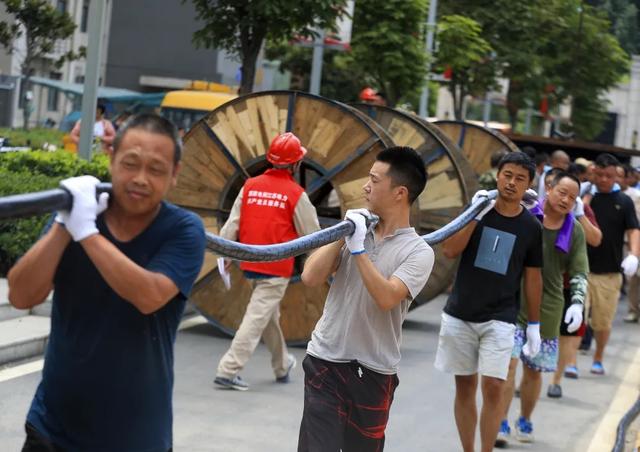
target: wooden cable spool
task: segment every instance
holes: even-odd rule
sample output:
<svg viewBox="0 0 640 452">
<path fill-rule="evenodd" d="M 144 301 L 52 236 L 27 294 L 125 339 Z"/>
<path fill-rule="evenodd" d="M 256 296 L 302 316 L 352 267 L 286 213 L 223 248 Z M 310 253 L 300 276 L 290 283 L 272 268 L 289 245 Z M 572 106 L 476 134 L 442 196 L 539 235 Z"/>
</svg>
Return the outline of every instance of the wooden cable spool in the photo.
<svg viewBox="0 0 640 452">
<path fill-rule="evenodd" d="M 478 188 L 477 177 L 459 148 L 437 127 L 415 115 L 403 112 L 389 107 L 361 103 L 351 105 L 373 119 L 388 132 L 397 146 L 409 146 L 417 150 L 424 160 L 429 179 L 425 190 L 414 205 L 412 223 L 418 225 L 418 232 L 422 235 L 433 231 L 448 223 L 459 214 Z M 456 261 L 445 257 L 442 252 L 441 245 L 434 246 L 436 259 L 433 271 L 425 288 L 412 305 L 414 307 L 425 303 L 441 293 L 450 285 L 455 275 Z"/>
<path fill-rule="evenodd" d="M 441 120 L 433 123 L 460 148 L 473 169 L 478 176 L 491 169 L 490 160 L 493 153 L 497 151 L 503 150 L 507 152 L 518 152 L 519 148 L 508 138 L 504 135 L 496 131 L 471 123 L 463 121 L 445 120 Z"/>
<path fill-rule="evenodd" d="M 364 203 L 362 187 L 378 152 L 394 144 L 382 127 L 345 105 L 311 94 L 289 91 L 269 91 L 255 93 L 235 99 L 217 108 L 197 123 L 185 136 L 182 166 L 176 186 L 169 195 L 169 200 L 198 213 L 202 218 L 208 231 L 218 233 L 226 218 L 239 191 L 247 178 L 260 174 L 269 167 L 264 157 L 272 139 L 280 133 L 291 131 L 297 135 L 308 151 L 302 166 L 299 181 L 305 188 L 321 217 L 328 220 L 342 218 L 342 212 L 350 208 L 362 207 Z M 233 335 L 242 319 L 253 288 L 235 263 L 231 268 L 232 287 L 226 291 L 217 269 L 217 256 L 207 253 L 203 267 L 191 295 L 191 300 L 202 314 L 221 331 Z M 308 289 L 301 283 L 297 274 L 293 276 L 282 302 L 280 322 L 286 339 L 290 344 L 305 344 L 322 312 L 329 286 Z M 340 204 L 331 204 L 333 189 Z"/>
</svg>

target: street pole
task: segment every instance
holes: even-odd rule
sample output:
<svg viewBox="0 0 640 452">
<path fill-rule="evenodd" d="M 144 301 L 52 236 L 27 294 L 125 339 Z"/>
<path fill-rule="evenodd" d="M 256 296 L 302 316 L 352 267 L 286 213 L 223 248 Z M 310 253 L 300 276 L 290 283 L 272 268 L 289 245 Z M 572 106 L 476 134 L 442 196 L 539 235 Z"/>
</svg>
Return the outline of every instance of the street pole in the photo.
<svg viewBox="0 0 640 452">
<path fill-rule="evenodd" d="M 319 30 L 318 35 L 315 37 L 313 47 L 313 52 L 310 87 L 310 93 L 316 95 L 320 95 L 320 88 L 321 84 L 323 60 L 324 46 L 324 40 L 325 34 L 324 30 Z"/>
<path fill-rule="evenodd" d="M 426 51 L 428 58 L 426 66 L 426 79 L 420 99 L 419 110 L 419 116 L 425 118 L 427 117 L 428 113 L 429 89 L 428 84 L 431 67 L 431 62 L 433 51 L 434 36 L 436 24 L 437 0 L 430 0 L 427 23 L 426 44 Z"/>
<path fill-rule="evenodd" d="M 100 69 L 103 31 L 106 5 L 106 0 L 91 0 L 89 10 L 88 35 L 88 43 L 83 94 L 82 99 L 82 115 L 78 155 L 85 160 L 90 160 L 92 151 L 93 133 L 96 111 L 97 94 Z"/>
</svg>

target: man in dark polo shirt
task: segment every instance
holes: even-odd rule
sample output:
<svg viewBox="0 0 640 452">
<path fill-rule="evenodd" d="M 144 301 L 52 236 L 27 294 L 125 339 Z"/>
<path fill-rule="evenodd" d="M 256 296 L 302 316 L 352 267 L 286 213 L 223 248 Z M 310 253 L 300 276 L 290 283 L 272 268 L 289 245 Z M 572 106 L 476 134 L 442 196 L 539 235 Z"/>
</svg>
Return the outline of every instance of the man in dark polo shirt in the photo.
<svg viewBox="0 0 640 452">
<path fill-rule="evenodd" d="M 595 178 L 596 192 L 590 200 L 586 197 L 595 214 L 602 233 L 602 241 L 599 247 L 588 246 L 588 254 L 590 271 L 589 280 L 589 297 L 591 309 L 591 324 L 596 342 L 596 349 L 590 373 L 602 375 L 606 372 L 602 364 L 605 347 L 609 338 L 618 303 L 622 281 L 621 269 L 628 276 L 633 276 L 637 271 L 640 252 L 640 232 L 633 202 L 629 197 L 620 191 L 612 191 L 617 177 L 616 168 L 621 163 L 611 154 L 601 154 L 596 161 Z M 630 253 L 622 260 L 623 246 L 625 231 L 628 236 Z"/>
</svg>

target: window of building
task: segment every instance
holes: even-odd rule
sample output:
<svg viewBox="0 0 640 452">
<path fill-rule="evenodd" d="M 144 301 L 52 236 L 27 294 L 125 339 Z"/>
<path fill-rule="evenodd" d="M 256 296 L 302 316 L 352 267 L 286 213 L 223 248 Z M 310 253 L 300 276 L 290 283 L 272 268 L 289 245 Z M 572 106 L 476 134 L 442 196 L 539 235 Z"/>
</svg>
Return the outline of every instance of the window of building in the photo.
<svg viewBox="0 0 640 452">
<path fill-rule="evenodd" d="M 47 96 L 47 111 L 58 111 L 58 105 L 59 93 L 58 89 L 48 87 L 47 90 L 48 91 Z M 61 80 L 63 74 L 56 72 L 51 72 L 48 77 L 53 80 Z"/>
<path fill-rule="evenodd" d="M 56 7 L 58 11 L 62 13 L 66 13 L 67 12 L 68 2 L 67 0 L 59 0 L 57 1 L 57 5 Z"/>
<path fill-rule="evenodd" d="M 86 33 L 88 28 L 89 2 L 90 4 L 89 0 L 83 0 L 82 10 L 81 17 L 80 31 Z"/>
</svg>

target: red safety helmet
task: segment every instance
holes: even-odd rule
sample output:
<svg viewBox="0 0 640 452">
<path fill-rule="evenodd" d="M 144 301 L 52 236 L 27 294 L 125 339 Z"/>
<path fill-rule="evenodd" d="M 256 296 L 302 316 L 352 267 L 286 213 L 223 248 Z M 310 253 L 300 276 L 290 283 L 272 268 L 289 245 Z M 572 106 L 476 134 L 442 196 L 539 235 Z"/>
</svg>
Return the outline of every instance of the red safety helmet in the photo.
<svg viewBox="0 0 640 452">
<path fill-rule="evenodd" d="M 366 87 L 360 92 L 359 97 L 361 100 L 366 101 L 375 101 L 379 99 L 379 98 L 376 91 L 370 87 Z"/>
<path fill-rule="evenodd" d="M 267 160 L 274 165 L 288 165 L 293 164 L 303 159 L 307 152 L 307 151 L 301 144 L 300 140 L 292 132 L 286 132 L 275 137 L 272 142 L 267 153 Z"/>
</svg>

